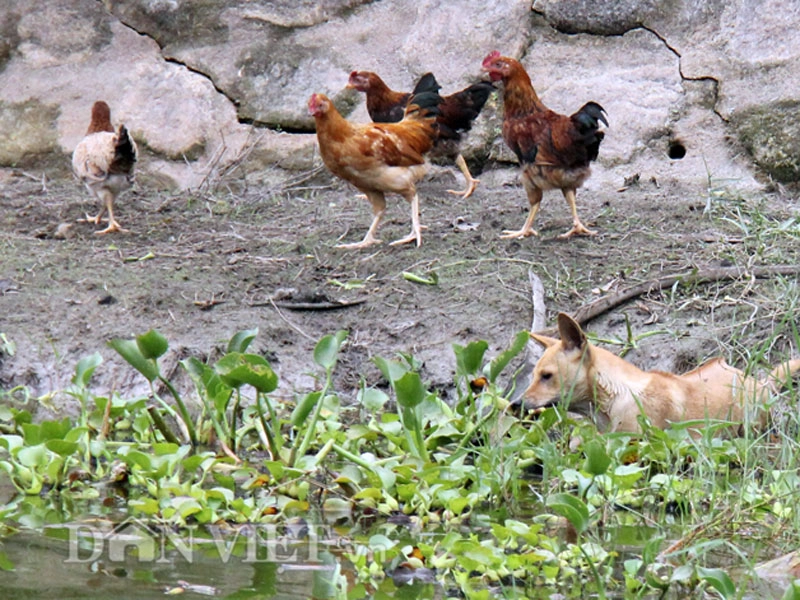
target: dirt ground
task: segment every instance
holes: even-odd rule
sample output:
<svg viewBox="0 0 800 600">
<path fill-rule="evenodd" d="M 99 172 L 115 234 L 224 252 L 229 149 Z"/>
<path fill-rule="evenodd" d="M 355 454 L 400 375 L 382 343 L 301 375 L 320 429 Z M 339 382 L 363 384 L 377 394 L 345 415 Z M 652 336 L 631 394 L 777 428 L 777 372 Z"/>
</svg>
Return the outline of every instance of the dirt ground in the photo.
<svg viewBox="0 0 800 600">
<path fill-rule="evenodd" d="M 486 170 L 476 194 L 464 201 L 445 192 L 462 181 L 442 167 L 420 185 L 424 245 L 393 247 L 386 244 L 355 252 L 333 248 L 340 241 L 358 241 L 371 220 L 367 202 L 321 169 L 311 173 L 275 174 L 273 184 L 245 185 L 242 181 L 222 182 L 213 192 L 173 194 L 152 192 L 140 183 L 118 201 L 117 217 L 130 233 L 96 236 L 92 225 L 76 221 L 96 207 L 84 189 L 71 178 L 40 181 L 41 172 L 0 171 L 0 334 L 0 391 L 24 384 L 35 396 L 66 388 L 79 358 L 99 351 L 106 361 L 95 373 L 93 393 L 147 394 L 145 381 L 117 358 L 105 342 L 158 328 L 171 343 L 164 369 L 189 386 L 177 362 L 190 355 L 215 358 L 235 331 L 257 327 L 260 331 L 251 349 L 266 356 L 281 378 L 280 394 L 305 393 L 316 386 L 312 350 L 319 337 L 343 328 L 351 332 L 336 372 L 336 389 L 351 398 L 361 383 L 380 383 L 380 375 L 370 358 L 406 352 L 423 362 L 422 376 L 446 397 L 453 397 L 454 359 L 451 344 L 486 339 L 490 358 L 507 347 L 517 332 L 531 326 L 532 310 L 529 269 L 544 281 L 549 324 L 558 310 L 570 312 L 602 295 L 670 273 L 730 265 L 797 264 L 798 206 L 796 196 L 773 193 L 750 199 L 710 192 L 705 186 L 642 179 L 626 188 L 579 190 L 579 214 L 600 233 L 593 238 L 557 239 L 570 225 L 569 211 L 558 192 L 547 192 L 536 224 L 541 237 L 516 241 L 499 239 L 502 229 L 521 227 L 527 208 L 516 167 Z M 644 368 L 683 369 L 719 353 L 741 367 L 749 349 L 768 343 L 767 357 L 780 358 L 797 349 L 785 321 L 797 302 L 796 278 L 744 279 L 668 289 L 626 303 L 587 324 L 603 340 L 629 340 L 629 358 Z M 392 196 L 380 237 L 387 242 L 405 235 L 410 228 L 409 209 L 401 199 Z M 434 286 L 409 281 L 403 273 L 439 278 Z M 57 231 L 60 224 L 68 224 L 65 238 Z M 72 402 L 61 394 L 58 406 Z"/>
</svg>

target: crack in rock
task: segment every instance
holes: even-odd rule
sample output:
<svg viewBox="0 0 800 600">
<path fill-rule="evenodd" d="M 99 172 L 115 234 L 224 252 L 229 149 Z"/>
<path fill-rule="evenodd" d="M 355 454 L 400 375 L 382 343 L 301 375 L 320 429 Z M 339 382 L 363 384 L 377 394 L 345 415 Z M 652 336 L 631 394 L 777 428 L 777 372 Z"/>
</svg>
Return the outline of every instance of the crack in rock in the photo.
<svg viewBox="0 0 800 600">
<path fill-rule="evenodd" d="M 217 93 L 223 97 L 235 107 L 238 123 L 247 124 L 246 120 L 241 119 L 238 113 L 239 101 L 228 93 L 218 85 L 210 74 L 190 65 L 176 57 L 168 55 L 165 51 L 163 47 L 156 38 L 145 31 L 140 30 L 116 16 L 117 15 L 113 15 L 121 25 L 139 35 L 152 41 L 157 47 L 164 62 L 177 65 L 184 68 L 191 73 L 201 76 L 209 82 Z M 279 129 L 280 125 L 273 128 Z"/>
<path fill-rule="evenodd" d="M 727 123 L 727 119 L 720 112 L 717 107 L 720 99 L 719 96 L 720 82 L 718 78 L 710 75 L 694 76 L 689 76 L 684 73 L 682 63 L 682 56 L 679 50 L 668 41 L 667 38 L 655 29 L 643 24 L 629 31 L 639 29 L 648 32 L 662 42 L 665 47 L 677 57 L 678 61 L 678 72 L 682 81 L 712 82 L 713 92 L 713 113 L 724 122 Z"/>
</svg>

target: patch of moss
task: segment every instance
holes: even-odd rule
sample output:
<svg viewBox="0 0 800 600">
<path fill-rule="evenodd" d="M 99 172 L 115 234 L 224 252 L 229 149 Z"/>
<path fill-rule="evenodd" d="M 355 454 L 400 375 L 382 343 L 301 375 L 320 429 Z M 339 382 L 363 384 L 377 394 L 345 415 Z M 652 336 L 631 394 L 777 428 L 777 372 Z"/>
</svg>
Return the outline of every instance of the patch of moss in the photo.
<svg viewBox="0 0 800 600">
<path fill-rule="evenodd" d="M 20 41 L 18 33 L 18 25 L 20 17 L 18 13 L 12 11 L 10 6 L 3 6 L 4 3 L 0 3 L 0 72 L 4 69 L 7 63 L 18 46 Z"/>
<path fill-rule="evenodd" d="M 800 123 L 797 119 L 800 103 L 785 101 L 746 110 L 735 115 L 732 121 L 741 143 L 752 156 L 756 164 L 771 177 L 780 182 L 791 182 L 800 180 Z"/>
<path fill-rule="evenodd" d="M 3 134 L 0 138 L 0 166 L 14 166 L 23 167 L 40 162 L 43 156 L 58 153 L 59 149 L 56 122 L 61 111 L 58 106 L 44 104 L 37 100 L 32 99 L 22 103 L 8 103 L 0 101 L 0 130 Z"/>
</svg>

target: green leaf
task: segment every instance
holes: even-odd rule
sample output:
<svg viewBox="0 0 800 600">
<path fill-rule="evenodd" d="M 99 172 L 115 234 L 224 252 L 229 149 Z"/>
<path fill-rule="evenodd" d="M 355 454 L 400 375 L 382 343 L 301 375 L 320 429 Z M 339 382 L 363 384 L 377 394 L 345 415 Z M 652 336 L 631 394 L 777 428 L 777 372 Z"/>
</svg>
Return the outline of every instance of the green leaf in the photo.
<svg viewBox="0 0 800 600">
<path fill-rule="evenodd" d="M 395 546 L 397 542 L 390 539 L 386 536 L 381 534 L 375 534 L 370 537 L 368 542 L 369 548 L 373 551 L 384 551 L 389 550 Z"/>
<path fill-rule="evenodd" d="M 398 362 L 385 359 L 381 357 L 374 357 L 373 361 L 386 379 L 391 383 L 399 379 L 409 371 L 408 367 Z"/>
<path fill-rule="evenodd" d="M 230 353 L 234 352 L 239 353 L 244 353 L 259 332 L 258 327 L 253 329 L 243 330 L 236 333 L 230 340 L 227 347 L 227 352 Z"/>
<path fill-rule="evenodd" d="M 452 345 L 456 357 L 457 371 L 464 376 L 468 376 L 476 373 L 480 370 L 485 353 L 488 348 L 488 344 L 485 340 L 471 342 L 465 347 L 455 344 Z"/>
<path fill-rule="evenodd" d="M 69 418 L 65 417 L 62 421 L 45 421 L 41 423 L 40 441 L 44 442 L 45 441 L 55 439 L 62 439 L 71 431 L 71 425 Z"/>
<path fill-rule="evenodd" d="M 278 385 L 278 378 L 265 359 L 261 355 L 234 353 L 229 353 L 221 358 L 214 367 L 224 383 L 234 388 L 238 388 L 245 384 L 252 385 L 258 391 L 265 394 L 274 391 Z"/>
<path fill-rule="evenodd" d="M 327 370 L 333 369 L 335 365 L 341 346 L 349 332 L 340 329 L 336 334 L 324 336 L 316 345 L 314 351 L 314 360 L 318 365 Z"/>
<path fill-rule="evenodd" d="M 74 384 L 85 388 L 89 383 L 94 371 L 103 361 L 102 357 L 99 353 L 95 353 L 86 357 L 85 357 L 78 362 L 75 369 L 75 373 L 71 381 Z"/>
<path fill-rule="evenodd" d="M 781 599 L 782 600 L 800 600 L 800 581 L 796 580 L 789 585 Z"/>
<path fill-rule="evenodd" d="M 200 512 L 203 508 L 197 500 L 193 498 L 184 496 L 175 498 L 169 504 L 177 511 L 180 516 L 184 519 L 196 513 Z"/>
<path fill-rule="evenodd" d="M 304 424 L 308 416 L 320 400 L 322 396 L 322 391 L 317 391 L 308 394 L 298 403 L 291 415 L 291 424 L 297 428 Z"/>
<path fill-rule="evenodd" d="M 160 509 L 157 499 L 152 498 L 144 498 L 146 499 L 134 500 L 130 500 L 128 503 L 129 508 L 142 512 L 148 515 L 155 515 L 159 513 Z"/>
<path fill-rule="evenodd" d="M 116 338 L 107 343 L 113 349 L 135 369 L 147 379 L 151 383 L 157 379 L 159 375 L 159 369 L 157 363 L 153 360 L 147 359 L 142 353 L 139 347 L 135 341 Z"/>
<path fill-rule="evenodd" d="M 74 427 L 65 434 L 63 438 L 65 441 L 72 442 L 77 442 L 89 431 L 89 427 Z"/>
<path fill-rule="evenodd" d="M 569 494 L 564 493 L 560 493 L 549 496 L 546 502 L 546 506 L 551 509 L 557 514 L 566 518 L 573 526 L 578 533 L 581 533 L 587 529 L 589 525 L 589 513 L 587 505 L 580 499 Z"/>
<path fill-rule="evenodd" d="M 412 408 L 420 404 L 425 398 L 427 394 L 420 377 L 418 373 L 409 371 L 397 380 L 393 384 L 397 397 L 397 404 L 405 408 Z"/>
<path fill-rule="evenodd" d="M 35 446 L 31 446 L 20 449 L 16 457 L 23 466 L 28 467 L 34 467 L 46 465 L 47 460 L 47 453 L 44 445 L 37 445 Z"/>
<path fill-rule="evenodd" d="M 381 390 L 369 387 L 371 388 L 363 388 L 358 392 L 357 400 L 368 412 L 378 412 L 384 407 L 389 398 L 387 394 Z"/>
<path fill-rule="evenodd" d="M 438 275 L 436 271 L 430 271 L 428 277 L 426 277 L 410 272 L 403 272 L 402 275 L 404 279 L 411 282 L 419 284 L 434 286 L 438 284 Z"/>
<path fill-rule="evenodd" d="M 41 425 L 29 423 L 24 423 L 19 427 L 22 431 L 24 440 L 26 446 L 33 446 L 42 442 Z"/>
<path fill-rule="evenodd" d="M 4 552 L 0 552 L 0 568 L 4 571 L 14 571 L 15 567 L 14 563 L 9 559 L 8 555 Z"/>
<path fill-rule="evenodd" d="M 73 455 L 78 450 L 79 446 L 76 442 L 71 442 L 58 439 L 52 439 L 44 443 L 47 449 L 63 457 L 67 457 Z"/>
<path fill-rule="evenodd" d="M 147 333 L 137 336 L 136 343 L 140 351 L 144 358 L 155 360 L 165 354 L 168 348 L 168 343 L 166 338 L 156 330 L 150 329 Z"/>
<path fill-rule="evenodd" d="M 488 377 L 491 382 L 495 382 L 497 378 L 511 361 L 522 352 L 525 348 L 530 336 L 528 332 L 522 331 L 516 335 L 512 344 L 509 348 L 497 356 L 490 364 Z"/>
<path fill-rule="evenodd" d="M 180 462 L 184 470 L 191 472 L 201 467 L 203 463 L 207 458 L 207 457 L 200 454 L 192 454 Z"/>
<path fill-rule="evenodd" d="M 0 447 L 12 452 L 17 448 L 24 446 L 24 438 L 17 435 L 8 434 L 0 436 Z"/>
<path fill-rule="evenodd" d="M 616 484 L 622 489 L 629 489 L 637 481 L 642 478 L 649 468 L 640 466 L 633 464 L 628 465 L 620 465 L 614 469 L 613 478 Z"/>
<path fill-rule="evenodd" d="M 456 515 L 460 515 L 464 509 L 468 507 L 470 503 L 468 498 L 460 496 L 453 498 L 446 503 L 450 511 L 451 511 Z"/>
<path fill-rule="evenodd" d="M 152 447 L 153 453 L 156 456 L 169 456 L 178 453 L 181 448 L 178 444 L 166 442 L 160 443 L 154 443 Z"/>
<path fill-rule="evenodd" d="M 150 456 L 140 451 L 133 450 L 120 457 L 130 466 L 137 466 L 145 470 L 150 470 L 152 466 L 152 461 Z"/>
<path fill-rule="evenodd" d="M 383 490 L 386 490 L 388 494 L 393 490 L 396 482 L 397 476 L 391 469 L 381 466 L 373 467 L 373 471 L 380 479 Z"/>
<path fill-rule="evenodd" d="M 705 568 L 697 566 L 697 571 L 698 577 L 706 582 L 713 588 L 726 600 L 736 597 L 736 587 L 728 575 L 724 570 L 716 568 Z"/>
<path fill-rule="evenodd" d="M 678 565 L 670 575 L 670 581 L 684 583 L 689 583 L 693 578 L 696 572 L 694 565 L 690 563 Z"/>
<path fill-rule="evenodd" d="M 599 439 L 595 438 L 584 444 L 584 452 L 586 456 L 586 460 L 584 466 L 584 470 L 590 474 L 596 476 L 605 474 L 608 468 L 611 463 L 611 459 L 607 453 L 604 445 Z"/>
<path fill-rule="evenodd" d="M 215 410 L 220 414 L 224 413 L 227 408 L 228 404 L 233 393 L 233 388 L 224 382 L 216 371 L 195 357 L 191 357 L 180 362 L 189 374 L 201 396 L 213 403 Z"/>
</svg>

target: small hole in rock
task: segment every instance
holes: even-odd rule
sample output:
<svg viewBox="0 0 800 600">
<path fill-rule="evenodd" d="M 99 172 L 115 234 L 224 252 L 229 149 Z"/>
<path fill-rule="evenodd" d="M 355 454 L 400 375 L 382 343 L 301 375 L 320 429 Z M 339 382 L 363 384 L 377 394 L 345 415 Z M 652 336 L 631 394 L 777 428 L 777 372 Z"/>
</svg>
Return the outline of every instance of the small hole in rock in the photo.
<svg viewBox="0 0 800 600">
<path fill-rule="evenodd" d="M 686 148 L 681 142 L 677 141 L 671 142 L 668 150 L 668 154 L 669 158 L 675 160 L 682 159 L 686 154 Z"/>
</svg>

